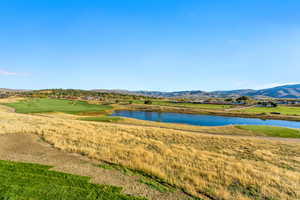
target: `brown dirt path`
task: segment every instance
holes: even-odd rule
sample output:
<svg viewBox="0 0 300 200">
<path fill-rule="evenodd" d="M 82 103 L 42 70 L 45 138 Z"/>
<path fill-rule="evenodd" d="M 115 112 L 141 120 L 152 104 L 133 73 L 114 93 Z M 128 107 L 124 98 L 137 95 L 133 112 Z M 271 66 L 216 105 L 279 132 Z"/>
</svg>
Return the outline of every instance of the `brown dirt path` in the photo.
<svg viewBox="0 0 300 200">
<path fill-rule="evenodd" d="M 191 198 L 179 191 L 164 193 L 154 190 L 145 185 L 138 182 L 138 177 L 134 176 L 127 176 L 116 170 L 108 170 L 97 167 L 96 165 L 99 165 L 99 162 L 77 154 L 65 152 L 54 148 L 50 145 L 44 142 L 36 135 L 22 134 L 7 134 L 5 135 L 0 135 L 0 159 L 5 160 L 35 163 L 54 166 L 53 170 L 90 177 L 93 183 L 113 185 L 123 187 L 124 193 L 131 194 L 137 196 L 144 196 L 151 200 L 187 200 Z"/>
</svg>

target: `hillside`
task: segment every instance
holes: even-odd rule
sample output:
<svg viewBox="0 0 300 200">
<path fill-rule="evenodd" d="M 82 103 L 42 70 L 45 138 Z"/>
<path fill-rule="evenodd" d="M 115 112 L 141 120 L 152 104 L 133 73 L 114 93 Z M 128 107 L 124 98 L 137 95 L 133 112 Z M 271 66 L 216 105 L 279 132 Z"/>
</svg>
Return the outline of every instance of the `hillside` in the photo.
<svg viewBox="0 0 300 200">
<path fill-rule="evenodd" d="M 118 93 L 129 94 L 149 96 L 157 97 L 176 98 L 199 98 L 208 97 L 206 98 L 213 97 L 230 97 L 243 96 L 260 97 L 283 98 L 300 98 L 300 84 L 295 84 L 297 85 L 288 85 L 271 88 L 258 90 L 246 89 L 235 90 L 223 91 L 219 91 L 207 92 L 199 90 L 191 91 L 182 91 L 170 92 L 148 91 L 138 91 L 116 90 L 104 90 L 107 92 L 112 92 Z"/>
<path fill-rule="evenodd" d="M 286 85 L 277 87 L 258 90 L 248 89 L 243 89 L 223 91 L 216 91 L 208 92 L 200 90 L 186 91 L 165 92 L 157 91 L 147 91 L 139 90 L 141 91 L 118 90 L 97 89 L 91 90 L 72 90 L 52 89 L 53 93 L 61 95 L 61 93 L 72 93 L 72 95 L 78 94 L 93 95 L 96 93 L 101 94 L 120 95 L 147 96 L 155 97 L 172 98 L 202 98 L 219 97 L 223 98 L 230 97 L 246 96 L 257 97 L 284 98 L 300 98 L 300 84 L 296 84 L 294 85 Z M 0 88 L 0 92 L 30 92 L 30 90 L 26 90 L 8 89 Z M 41 90 L 37 90 L 36 92 L 41 92 Z"/>
<path fill-rule="evenodd" d="M 256 95 L 260 95 L 277 98 L 300 98 L 300 84 L 295 84 L 297 85 L 289 85 L 276 87 L 267 89 L 259 90 L 253 93 L 249 93 L 250 96 Z"/>
<path fill-rule="evenodd" d="M 30 90 L 16 89 L 1 88 L 0 89 L 0 93 L 8 92 L 6 93 L 15 92 L 23 92 L 30 91 Z"/>
</svg>

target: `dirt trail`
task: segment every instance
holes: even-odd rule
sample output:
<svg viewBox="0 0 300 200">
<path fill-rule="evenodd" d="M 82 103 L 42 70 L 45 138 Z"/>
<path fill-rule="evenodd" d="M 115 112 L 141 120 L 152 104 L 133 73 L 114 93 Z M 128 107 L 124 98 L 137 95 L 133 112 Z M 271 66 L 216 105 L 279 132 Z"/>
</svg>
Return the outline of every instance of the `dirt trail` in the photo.
<svg viewBox="0 0 300 200">
<path fill-rule="evenodd" d="M 90 177 L 93 183 L 113 185 L 123 187 L 123 191 L 128 194 L 146 197 L 151 200 L 186 200 L 191 199 L 183 193 L 178 191 L 167 193 L 163 193 L 152 189 L 148 186 L 138 182 L 138 177 L 134 176 L 127 176 L 116 170 L 108 170 L 97 167 L 98 162 L 77 154 L 61 151 L 44 142 L 36 135 L 22 134 L 8 134 L 4 135 L 0 135 L 0 159 L 7 160 L 42 164 L 54 166 L 53 170 Z"/>
</svg>

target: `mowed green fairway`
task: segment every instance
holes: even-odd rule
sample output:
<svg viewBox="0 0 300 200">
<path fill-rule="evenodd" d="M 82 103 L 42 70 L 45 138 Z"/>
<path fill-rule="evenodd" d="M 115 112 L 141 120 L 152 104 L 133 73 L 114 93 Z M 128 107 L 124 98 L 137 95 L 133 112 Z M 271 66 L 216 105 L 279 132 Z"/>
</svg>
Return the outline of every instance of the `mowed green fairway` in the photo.
<svg viewBox="0 0 300 200">
<path fill-rule="evenodd" d="M 236 127 L 244 130 L 251 131 L 256 135 L 261 136 L 279 137 L 288 138 L 300 138 L 300 130 L 287 128 L 281 127 L 268 126 L 256 125 L 238 125 L 240 126 L 236 126 Z"/>
<path fill-rule="evenodd" d="M 19 113 L 34 113 L 55 112 L 63 112 L 73 114 L 81 113 L 86 112 L 99 112 L 113 108 L 111 106 L 103 105 L 88 104 L 87 102 L 81 101 L 75 101 L 58 99 L 42 98 L 34 98 L 32 99 L 28 99 L 21 101 L 13 103 L 5 104 L 6 105 L 15 108 L 16 112 Z"/>
<path fill-rule="evenodd" d="M 85 177 L 52 171 L 48 170 L 52 167 L 48 166 L 25 163 L 20 163 L 0 160 L 0 199 L 7 200 L 80 200 L 145 200 L 145 198 L 129 196 L 121 193 L 121 188 L 112 186 L 93 184 L 89 183 L 89 177 Z"/>
<path fill-rule="evenodd" d="M 283 106 L 279 106 L 274 108 L 256 107 L 250 108 L 242 110 L 242 112 L 258 113 L 266 113 L 277 112 L 284 115 L 300 115 L 300 107 L 291 107 Z"/>
</svg>

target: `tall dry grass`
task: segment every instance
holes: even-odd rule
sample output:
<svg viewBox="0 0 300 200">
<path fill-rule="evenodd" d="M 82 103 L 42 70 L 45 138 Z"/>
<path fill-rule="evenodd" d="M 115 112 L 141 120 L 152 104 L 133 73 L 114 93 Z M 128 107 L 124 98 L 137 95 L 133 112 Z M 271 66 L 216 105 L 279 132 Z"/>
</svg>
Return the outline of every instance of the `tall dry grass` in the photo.
<svg viewBox="0 0 300 200">
<path fill-rule="evenodd" d="M 260 199 L 271 200 L 295 200 L 300 199 L 300 143 L 284 142 L 228 136 L 221 136 L 201 134 L 196 134 L 180 131 L 161 128 L 132 126 L 115 124 L 87 122 L 70 119 L 19 114 L 0 111 L 0 134 L 14 133 L 27 134 L 37 134 L 56 147 L 68 151 L 82 153 L 93 158 L 120 164 L 149 173 L 183 189 L 189 193 L 205 199 L 240 200 Z"/>
<path fill-rule="evenodd" d="M 207 133 L 221 135 L 231 135 L 252 136 L 256 136 L 260 134 L 238 128 L 233 125 L 223 126 L 216 126 L 212 127 L 206 126 L 198 126 L 185 124 L 169 123 L 165 123 L 153 121 L 141 120 L 130 118 L 121 117 L 123 118 L 117 123 L 122 124 L 135 125 L 152 127 L 165 128 L 184 131 L 195 132 Z"/>
<path fill-rule="evenodd" d="M 0 103 L 12 103 L 17 102 L 25 99 L 21 97 L 8 97 L 10 98 L 6 98 L 0 99 Z"/>
</svg>

